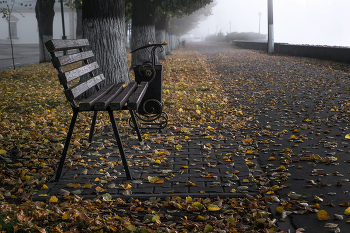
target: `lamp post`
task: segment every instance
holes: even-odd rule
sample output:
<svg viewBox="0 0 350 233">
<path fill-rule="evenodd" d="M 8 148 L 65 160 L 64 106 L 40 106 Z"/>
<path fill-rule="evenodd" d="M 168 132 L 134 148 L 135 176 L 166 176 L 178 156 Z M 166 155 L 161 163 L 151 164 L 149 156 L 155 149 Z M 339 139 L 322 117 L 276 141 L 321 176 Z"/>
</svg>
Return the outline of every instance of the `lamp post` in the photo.
<svg viewBox="0 0 350 233">
<path fill-rule="evenodd" d="M 274 53 L 274 33 L 273 16 L 273 0 L 268 0 L 268 53 Z"/>
<path fill-rule="evenodd" d="M 260 12 L 258 13 L 259 17 L 259 35 L 260 33 L 260 25 L 261 17 L 262 13 Z"/>
<path fill-rule="evenodd" d="M 65 28 L 64 15 L 63 4 L 63 0 L 61 0 L 60 3 L 61 9 L 62 25 L 63 34 L 62 38 L 63 40 L 67 39 L 67 38 L 65 34 Z M 63 52 L 65 56 L 67 53 L 67 51 L 65 50 Z"/>
</svg>

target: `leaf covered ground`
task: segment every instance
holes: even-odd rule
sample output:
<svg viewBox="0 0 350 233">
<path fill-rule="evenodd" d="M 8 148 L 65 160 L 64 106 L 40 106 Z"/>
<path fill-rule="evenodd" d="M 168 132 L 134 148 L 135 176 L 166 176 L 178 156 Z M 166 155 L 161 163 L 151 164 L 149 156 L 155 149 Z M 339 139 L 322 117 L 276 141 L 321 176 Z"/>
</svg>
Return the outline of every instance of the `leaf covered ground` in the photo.
<svg viewBox="0 0 350 233">
<path fill-rule="evenodd" d="M 0 72 L 1 103 L 0 124 L 0 206 L 0 230 L 23 232 L 210 232 L 277 232 L 276 221 L 282 223 L 288 216 L 293 216 L 295 227 L 303 226 L 305 216 L 319 227 L 314 229 L 319 232 L 328 228 L 334 232 L 346 223 L 348 201 L 346 193 L 347 171 L 342 165 L 346 164 L 346 140 L 349 109 L 347 81 L 349 74 L 348 67 L 341 63 L 263 54 L 255 51 L 234 49 L 227 45 L 196 46 L 197 52 L 190 48 L 177 50 L 162 63 L 165 67 L 164 74 L 163 94 L 165 109 L 170 118 L 169 123 L 172 130 L 198 126 L 206 128 L 215 123 L 230 128 L 239 146 L 233 156 L 243 156 L 254 175 L 251 179 L 259 186 L 260 195 L 241 198 L 218 198 L 206 199 L 187 197 L 150 198 L 146 200 L 111 198 L 107 195 L 91 200 L 82 199 L 76 194 L 62 201 L 52 197 L 45 202 L 32 202 L 29 197 L 42 188 L 55 171 L 71 116 L 70 106 L 66 102 L 54 70 L 50 64 L 37 64 Z M 68 156 L 88 147 L 87 138 L 91 116 L 80 113 Z M 123 113 L 115 113 L 123 137 L 128 137 L 127 122 L 128 116 Z M 109 125 L 106 113 L 98 116 L 97 132 Z M 158 135 L 146 135 L 145 140 L 159 141 Z M 340 205 L 341 211 L 332 208 Z M 329 221 L 326 227 L 321 220 Z M 264 171 L 260 172 L 259 163 Z"/>
<path fill-rule="evenodd" d="M 210 232 L 214 231 L 229 232 L 238 232 L 256 229 L 274 229 L 274 222 L 268 218 L 268 204 L 261 196 L 242 198 L 211 199 L 170 197 L 165 199 L 153 198 L 147 200 L 121 199 L 111 200 L 105 194 L 101 199 L 83 200 L 77 195 L 60 202 L 53 197 L 46 202 L 33 202 L 29 197 L 41 189 L 45 188 L 45 184 L 54 173 L 62 149 L 71 115 L 70 106 L 66 101 L 54 70 L 49 63 L 24 66 L 14 70 L 5 70 L 0 72 L 0 85 L 2 94 L 0 101 L 5 104 L 1 105 L 0 166 L 0 179 L 1 183 L 0 194 L 1 203 L 0 230 L 21 232 L 133 232 Z M 193 125 L 207 127 L 211 124 L 218 123 L 237 130 L 246 123 L 239 106 L 234 106 L 233 101 L 228 99 L 227 93 L 222 91 L 219 76 L 212 74 L 215 70 L 206 61 L 206 57 L 192 50 L 175 51 L 164 63 L 164 100 L 165 110 L 168 114 L 170 128 L 179 128 Z M 88 148 L 87 138 L 91 116 L 80 113 L 68 155 L 73 156 L 77 151 Z M 127 115 L 123 113 L 115 113 L 120 125 L 122 136 L 128 136 L 129 132 L 123 130 L 127 124 Z M 102 130 L 109 122 L 106 115 L 99 114 L 96 131 Z M 159 140 L 146 135 L 145 140 Z"/>
</svg>

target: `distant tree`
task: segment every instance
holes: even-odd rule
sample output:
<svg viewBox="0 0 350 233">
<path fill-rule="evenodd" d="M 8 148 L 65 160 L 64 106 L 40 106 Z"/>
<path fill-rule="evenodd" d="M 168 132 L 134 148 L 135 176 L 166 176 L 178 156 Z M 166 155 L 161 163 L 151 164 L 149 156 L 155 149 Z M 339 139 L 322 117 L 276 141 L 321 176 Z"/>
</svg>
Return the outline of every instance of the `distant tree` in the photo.
<svg viewBox="0 0 350 233">
<path fill-rule="evenodd" d="M 54 10 L 54 6 L 55 0 L 37 0 L 35 8 L 36 18 L 38 23 L 39 35 L 39 62 L 49 62 L 51 58 L 45 47 L 45 42 L 52 39 L 53 37 L 53 22 L 55 13 Z"/>
<path fill-rule="evenodd" d="M 11 29 L 11 16 L 13 9 L 14 3 L 15 5 L 15 0 L 11 0 L 10 3 L 11 1 L 10 5 L 9 3 L 4 1 L 3 4 L 6 4 L 6 8 L 4 8 L 2 9 L 3 17 L 1 18 L 6 18 L 8 22 L 9 35 L 11 46 L 12 57 L 13 67 L 14 71 L 16 69 L 15 64 L 15 60 L 13 50 L 13 45 Z"/>
<path fill-rule="evenodd" d="M 166 33 L 160 32 L 157 40 L 156 41 L 155 28 L 155 22 L 161 24 L 160 20 L 169 18 L 169 17 L 182 15 L 189 14 L 214 1 L 212 0 L 143 0 L 142 2 L 138 0 L 131 0 L 132 6 L 132 35 L 131 48 L 132 50 L 145 45 L 149 43 L 161 42 L 163 37 L 163 42 L 165 39 Z M 145 50 L 143 51 L 139 51 L 132 55 L 132 66 L 141 64 L 145 61 L 150 60 L 149 55 L 150 57 L 149 51 Z M 166 13 L 167 18 L 163 18 Z M 171 39 L 168 43 L 170 42 L 169 46 L 171 46 Z"/>
<path fill-rule="evenodd" d="M 218 3 L 216 2 L 211 2 L 213 3 L 209 4 L 204 7 L 197 10 L 190 14 L 186 15 L 182 15 L 172 18 L 170 24 L 169 33 L 173 34 L 174 35 L 181 36 L 187 33 L 193 29 L 197 27 L 200 22 L 201 21 L 212 14 L 212 8 Z"/>
</svg>

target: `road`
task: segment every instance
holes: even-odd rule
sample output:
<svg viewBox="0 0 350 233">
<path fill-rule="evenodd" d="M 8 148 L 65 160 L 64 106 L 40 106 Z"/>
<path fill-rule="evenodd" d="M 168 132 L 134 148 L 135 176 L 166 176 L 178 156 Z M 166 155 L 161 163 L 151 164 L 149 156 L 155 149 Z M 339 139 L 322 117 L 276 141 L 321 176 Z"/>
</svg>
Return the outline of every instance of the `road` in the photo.
<svg viewBox="0 0 350 233">
<path fill-rule="evenodd" d="M 33 63 L 37 63 L 39 60 L 39 49 L 38 44 L 30 44 L 20 45 L 14 44 L 13 47 L 14 57 L 15 67 L 19 67 L 25 65 Z M 0 44 L 0 70 L 9 69 L 9 68 L 13 68 L 13 63 L 11 45 L 9 44 Z"/>
</svg>

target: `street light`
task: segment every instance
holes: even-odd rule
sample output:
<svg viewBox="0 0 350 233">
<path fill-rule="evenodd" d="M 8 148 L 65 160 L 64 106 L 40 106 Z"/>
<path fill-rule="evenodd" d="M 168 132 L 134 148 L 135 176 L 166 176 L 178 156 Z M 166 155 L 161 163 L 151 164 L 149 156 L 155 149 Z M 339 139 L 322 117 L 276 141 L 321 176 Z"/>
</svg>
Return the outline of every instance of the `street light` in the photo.
<svg viewBox="0 0 350 233">
<path fill-rule="evenodd" d="M 258 13 L 259 17 L 259 35 L 260 33 L 260 22 L 262 13 L 260 12 Z"/>
<path fill-rule="evenodd" d="M 63 34 L 62 38 L 63 40 L 67 39 L 66 35 L 65 34 L 65 27 L 64 16 L 63 1 L 64 0 L 61 0 L 60 3 L 61 10 L 62 26 Z M 65 54 L 66 56 L 67 52 L 65 49 L 63 52 L 64 56 Z"/>
</svg>

